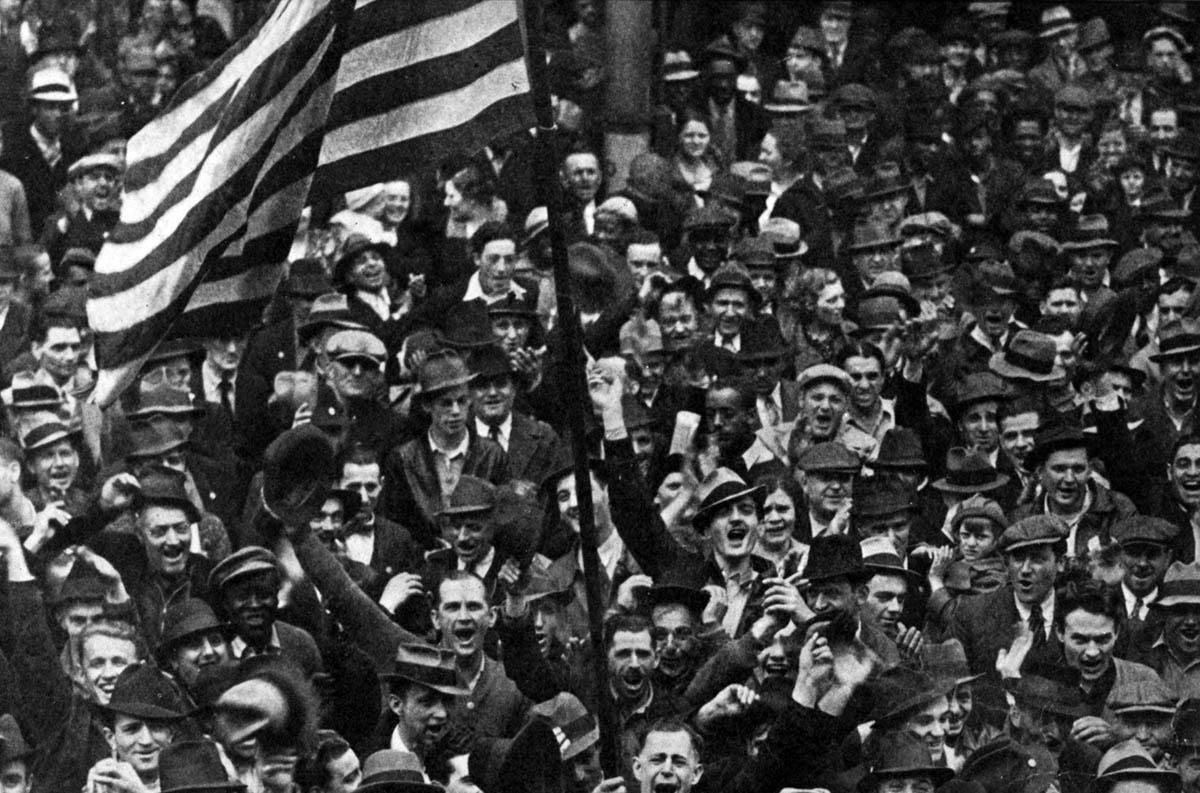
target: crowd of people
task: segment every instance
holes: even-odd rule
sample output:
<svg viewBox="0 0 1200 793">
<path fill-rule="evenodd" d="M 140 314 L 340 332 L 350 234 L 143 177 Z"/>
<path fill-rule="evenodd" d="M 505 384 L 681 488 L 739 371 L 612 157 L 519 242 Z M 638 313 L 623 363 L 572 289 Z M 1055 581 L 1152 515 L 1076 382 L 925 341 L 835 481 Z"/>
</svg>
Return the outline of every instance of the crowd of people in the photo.
<svg viewBox="0 0 1200 793">
<path fill-rule="evenodd" d="M 396 179 L 317 199 L 299 220 L 284 280 L 261 318 L 162 340 L 114 405 L 89 401 L 98 372 L 86 300 L 98 253 L 120 218 L 126 143 L 263 13 L 258 0 L 0 0 L 0 717 L 0 788 L 6 793 L 436 793 L 680 793 L 818 790 L 847 793 L 1200 793 L 1200 204 L 1199 6 L 1191 3 L 1049 4 L 947 1 L 918 28 L 891 3 L 813 2 L 798 30 L 779 29 L 797 8 L 784 2 L 727 2 L 699 37 L 670 28 L 695 4 L 662 3 L 646 149 L 618 169 L 603 155 L 612 22 L 601 0 L 556 3 L 548 67 L 558 129 L 554 149 L 525 129 Z M 585 586 L 577 479 L 590 482 L 601 602 Z M 587 371 L 571 370 L 556 296 L 564 288 L 578 311 Z M 566 205 L 552 217 L 533 174 L 551 149 Z M 562 229 L 570 284 L 555 284 L 551 228 Z M 577 378 L 586 380 L 585 426 L 572 421 Z M 581 434 L 591 456 L 578 473 L 570 450 Z"/>
</svg>

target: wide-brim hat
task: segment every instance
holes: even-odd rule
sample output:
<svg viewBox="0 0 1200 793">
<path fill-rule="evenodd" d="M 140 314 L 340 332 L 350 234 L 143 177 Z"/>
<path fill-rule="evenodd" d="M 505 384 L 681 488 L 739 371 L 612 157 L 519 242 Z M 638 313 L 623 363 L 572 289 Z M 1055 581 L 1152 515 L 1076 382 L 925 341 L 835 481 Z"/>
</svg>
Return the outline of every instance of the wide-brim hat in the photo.
<svg viewBox="0 0 1200 793">
<path fill-rule="evenodd" d="M 885 470 L 918 468 L 925 469 L 929 467 L 920 439 L 916 432 L 904 427 L 896 427 L 886 432 L 881 440 L 877 456 L 871 463 L 871 468 Z"/>
<path fill-rule="evenodd" d="M 204 416 L 207 412 L 202 401 L 198 401 L 193 393 L 163 383 L 155 386 L 141 387 L 134 392 L 134 403 L 126 413 L 126 418 L 131 421 L 139 421 L 148 420 L 155 416 L 168 416 L 178 418 L 198 418 Z"/>
<path fill-rule="evenodd" d="M 1147 751 L 1135 738 L 1129 738 L 1113 746 L 1101 757 L 1097 770 L 1096 778 L 1091 782 L 1088 788 L 1089 793 L 1099 793 L 1119 781 L 1136 779 L 1149 781 L 1155 784 L 1156 788 L 1167 793 L 1178 790 L 1181 786 L 1181 779 L 1178 771 L 1160 768 Z"/>
<path fill-rule="evenodd" d="M 130 459 L 154 457 L 188 446 L 189 434 L 186 428 L 173 421 L 162 419 L 150 419 L 152 420 L 135 421 L 130 423 L 130 446 L 125 458 Z"/>
<path fill-rule="evenodd" d="M 24 434 L 21 439 L 22 448 L 26 452 L 33 452 L 50 447 L 64 440 L 74 440 L 80 434 L 78 430 L 74 430 L 67 425 L 56 420 L 52 420 L 35 425 Z"/>
<path fill-rule="evenodd" d="M 856 540 L 846 535 L 820 535 L 812 540 L 808 556 L 801 577 L 810 583 L 837 578 L 845 577 L 853 581 L 861 581 L 870 577 L 864 566 L 861 547 Z"/>
<path fill-rule="evenodd" d="M 932 483 L 933 488 L 943 492 L 963 494 L 986 492 L 1000 488 L 1007 484 L 1009 480 L 1008 475 L 998 472 L 982 453 L 971 451 L 961 447 L 954 447 L 947 452 L 946 475 Z"/>
<path fill-rule="evenodd" d="M 177 721 L 186 717 L 187 709 L 182 695 L 173 683 L 151 664 L 141 663 L 125 668 L 118 677 L 108 704 L 96 704 L 98 708 L 109 713 L 126 715 L 141 719 L 157 721 Z"/>
<path fill-rule="evenodd" d="M 868 793 L 877 789 L 884 780 L 899 777 L 928 777 L 936 788 L 953 779 L 956 773 L 951 767 L 934 765 L 925 743 L 907 731 L 895 731 L 881 736 L 875 757 L 867 765 L 867 774 L 856 784 L 857 793 Z"/>
<path fill-rule="evenodd" d="M 709 602 L 710 594 L 703 589 L 708 580 L 707 565 L 701 561 L 691 561 L 697 557 L 684 557 L 662 572 L 647 593 L 646 598 L 648 606 L 652 610 L 655 606 L 669 604 L 681 604 L 697 615 L 701 615 Z"/>
<path fill-rule="evenodd" d="M 1200 330 L 1191 320 L 1183 320 L 1177 325 L 1173 323 L 1160 331 L 1159 346 L 1159 351 L 1149 356 L 1150 360 L 1157 363 L 1175 357 L 1193 353 L 1200 349 Z"/>
<path fill-rule="evenodd" d="M 1200 607 L 1200 565 L 1194 562 L 1186 564 L 1175 560 L 1166 572 L 1163 582 L 1159 587 L 1159 596 L 1149 604 L 1158 609 L 1186 606 L 1191 607 Z"/>
<path fill-rule="evenodd" d="M 187 494 L 184 475 L 177 470 L 163 466 L 156 466 L 141 472 L 138 477 L 139 486 L 135 501 L 139 508 L 143 505 L 165 505 L 174 507 L 183 511 L 190 523 L 198 523 L 201 518 L 200 512 Z"/>
<path fill-rule="evenodd" d="M 208 603 L 198 598 L 187 598 L 177 603 L 170 604 L 163 613 L 162 628 L 158 645 L 155 649 L 155 656 L 161 663 L 179 643 L 199 634 L 204 634 L 216 631 L 227 634 L 231 629 L 229 624 L 220 620 Z"/>
<path fill-rule="evenodd" d="M 417 394 L 423 397 L 428 397 L 472 382 L 476 377 L 468 368 L 466 362 L 459 356 L 449 351 L 443 351 L 439 354 L 430 355 L 419 369 Z"/>
<path fill-rule="evenodd" d="M 1035 437 L 1034 447 L 1027 455 L 1025 462 L 1030 471 L 1042 465 L 1052 453 L 1066 449 L 1083 448 L 1090 454 L 1095 446 L 1095 441 L 1092 435 L 1083 431 L 1081 427 L 1061 422 L 1056 422 L 1039 429 Z"/>
<path fill-rule="evenodd" d="M 469 693 L 459 680 L 452 653 L 429 645 L 419 644 L 400 644 L 392 668 L 379 674 L 380 679 L 385 681 L 402 680 L 422 685 L 448 696 L 465 696 Z"/>
<path fill-rule="evenodd" d="M 468 759 L 468 769 L 473 781 L 483 790 L 493 793 L 544 793 L 561 790 L 562 758 L 557 737 L 553 728 L 544 721 L 534 720 L 525 725 L 513 739 L 479 738 L 473 746 Z"/>
<path fill-rule="evenodd" d="M 351 234 L 344 242 L 341 253 L 335 263 L 333 271 L 333 282 L 338 285 L 343 283 L 347 271 L 359 254 L 368 251 L 373 251 L 383 257 L 389 253 L 389 246 L 382 242 L 373 241 L 364 235 L 356 234 Z"/>
<path fill-rule="evenodd" d="M 877 724 L 885 724 L 948 693 L 950 687 L 943 681 L 939 681 L 926 672 L 902 666 L 884 671 L 869 686 L 872 704 L 871 716 Z M 928 760 L 928 750 L 926 750 L 926 760 Z"/>
<path fill-rule="evenodd" d="M 1066 7 L 1059 5 L 1044 9 L 1041 16 L 1041 29 L 1038 36 L 1043 39 L 1054 38 L 1064 33 L 1077 29 L 1078 25 L 1071 13 Z"/>
<path fill-rule="evenodd" d="M 216 744 L 206 739 L 185 741 L 176 741 L 162 749 L 159 762 L 159 772 L 161 793 L 198 793 L 202 791 L 243 791 L 247 788 L 243 783 L 229 779 Z"/>
<path fill-rule="evenodd" d="M 763 486 L 750 486 L 739 476 L 728 468 L 719 468 L 700 484 L 698 492 L 701 502 L 693 518 L 693 524 L 699 531 L 707 527 L 708 521 L 715 510 L 723 505 L 738 501 L 747 496 L 755 497 L 756 502 L 765 496 Z"/>
<path fill-rule="evenodd" d="M 386 749 L 372 753 L 367 757 L 362 766 L 362 782 L 357 789 L 366 793 L 436 793 L 444 788 L 426 780 L 419 758 L 408 752 Z"/>
<path fill-rule="evenodd" d="M 1057 363 L 1055 345 L 1053 339 L 1043 334 L 1032 331 L 1020 330 L 1010 341 L 1006 348 L 993 354 L 989 360 L 989 369 L 1002 377 L 1037 382 L 1049 382 L 1063 379 L 1066 375 L 1065 369 Z"/>
</svg>

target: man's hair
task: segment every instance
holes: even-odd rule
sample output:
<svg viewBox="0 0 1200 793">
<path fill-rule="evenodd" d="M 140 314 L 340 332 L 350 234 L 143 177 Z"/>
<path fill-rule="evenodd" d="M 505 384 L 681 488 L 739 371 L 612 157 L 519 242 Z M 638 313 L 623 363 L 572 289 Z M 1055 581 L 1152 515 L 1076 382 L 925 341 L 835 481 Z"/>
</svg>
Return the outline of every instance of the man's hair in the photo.
<svg viewBox="0 0 1200 793">
<path fill-rule="evenodd" d="M 514 244 L 518 244 L 519 238 L 514 229 L 505 222 L 492 220 L 483 223 L 470 238 L 469 247 L 473 255 L 480 255 L 489 243 L 499 240 L 511 240 Z"/>
<path fill-rule="evenodd" d="M 997 413 L 997 426 L 1002 429 L 1003 421 L 1016 416 L 1031 413 L 1037 414 L 1040 422 L 1042 417 L 1042 408 L 1038 401 L 1026 395 L 1010 401 L 1003 402 L 999 405 Z"/>
<path fill-rule="evenodd" d="M 469 164 L 456 172 L 450 180 L 465 200 L 485 206 L 490 206 L 495 198 L 495 185 L 476 164 Z"/>
<path fill-rule="evenodd" d="M 1048 299 L 1050 292 L 1068 289 L 1077 293 L 1077 296 L 1081 295 L 1081 288 L 1078 282 L 1065 274 L 1056 278 L 1046 290 L 1043 299 Z"/>
<path fill-rule="evenodd" d="M 852 357 L 873 358 L 879 363 L 881 374 L 886 374 L 887 368 L 884 353 L 875 344 L 859 340 L 849 342 L 839 350 L 834 360 L 834 365 L 845 370 L 845 362 Z"/>
<path fill-rule="evenodd" d="M 380 464 L 378 452 L 373 447 L 361 442 L 352 442 L 337 454 L 336 465 L 338 471 L 342 472 L 347 464 L 351 464 L 363 466 L 375 464 Z"/>
<path fill-rule="evenodd" d="M 589 155 L 596 159 L 597 163 L 601 161 L 599 156 L 593 148 L 581 142 L 577 142 L 563 155 L 561 163 L 562 169 L 565 171 L 567 161 L 573 156 L 580 155 Z"/>
<path fill-rule="evenodd" d="M 1196 289 L 1196 283 L 1189 279 L 1182 276 L 1173 276 L 1159 286 L 1156 292 L 1156 297 L 1173 294 L 1182 291 L 1192 295 Z"/>
<path fill-rule="evenodd" d="M 638 245 L 642 246 L 657 245 L 661 245 L 661 241 L 657 232 L 645 229 L 639 229 L 632 234 L 628 245 Z"/>
<path fill-rule="evenodd" d="M 79 322 L 73 318 L 58 314 L 44 314 L 30 324 L 29 337 L 31 341 L 40 344 L 45 342 L 51 328 L 60 327 L 73 329 L 82 333 L 82 329 Z"/>
<path fill-rule="evenodd" d="M 441 587 L 445 582 L 462 581 L 468 581 L 472 580 L 478 582 L 484 590 L 484 598 L 486 603 L 488 600 L 487 591 L 487 587 L 482 578 L 473 572 L 466 570 L 453 570 L 438 578 L 435 586 L 432 587 L 433 597 L 433 605 L 436 609 L 441 603 Z"/>
<path fill-rule="evenodd" d="M 703 760 L 704 742 L 698 733 L 682 718 L 676 714 L 658 719 L 638 732 L 638 753 L 644 748 L 649 735 L 656 733 L 672 734 L 682 732 L 688 735 L 697 758 Z"/>
<path fill-rule="evenodd" d="M 1168 465 L 1173 464 L 1174 459 L 1182 447 L 1189 445 L 1200 445 L 1200 434 L 1190 433 L 1181 436 L 1173 445 Z"/>
<path fill-rule="evenodd" d="M 1109 618 L 1113 621 L 1115 627 L 1119 628 L 1122 620 L 1122 596 L 1119 589 L 1106 587 L 1102 582 L 1090 580 L 1069 583 L 1058 594 L 1058 602 L 1055 609 L 1054 623 L 1057 630 L 1063 630 L 1066 618 L 1070 613 L 1081 610 L 1088 613 Z"/>
<path fill-rule="evenodd" d="M 738 407 L 742 410 L 752 413 L 756 410 L 757 396 L 751 384 L 748 379 L 737 377 L 719 377 L 712 384 L 708 393 L 712 393 L 719 390 L 734 390 L 738 396 Z"/>
<path fill-rule="evenodd" d="M 1036 332 L 1056 337 L 1074 330 L 1074 323 L 1070 317 L 1062 314 L 1052 314 L 1039 317 L 1032 329 Z"/>
<path fill-rule="evenodd" d="M 325 729 L 318 731 L 316 750 L 300 759 L 296 773 L 296 781 L 298 789 L 306 792 L 314 788 L 324 788 L 331 780 L 328 767 L 330 762 L 340 757 L 352 748 L 349 743 L 335 731 Z"/>
<path fill-rule="evenodd" d="M 88 640 L 94 637 L 101 637 L 127 641 L 133 644 L 137 661 L 143 661 L 150 656 L 147 646 L 143 638 L 133 626 L 125 622 L 113 620 L 95 623 L 88 626 L 82 631 L 78 638 L 78 645 L 81 655 Z"/>
<path fill-rule="evenodd" d="M 647 617 L 639 614 L 616 614 L 604 622 L 603 640 L 606 649 L 611 645 L 616 634 L 620 632 L 637 633 L 645 632 L 652 635 L 653 624 Z"/>
</svg>

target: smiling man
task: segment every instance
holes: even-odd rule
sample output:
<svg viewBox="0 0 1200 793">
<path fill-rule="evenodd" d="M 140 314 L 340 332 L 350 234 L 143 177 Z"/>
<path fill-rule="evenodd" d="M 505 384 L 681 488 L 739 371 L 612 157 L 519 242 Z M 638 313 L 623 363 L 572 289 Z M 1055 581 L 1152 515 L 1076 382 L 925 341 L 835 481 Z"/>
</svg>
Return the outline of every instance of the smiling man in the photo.
<svg viewBox="0 0 1200 793">
<path fill-rule="evenodd" d="M 103 759 L 93 766 L 89 776 L 97 786 L 108 783 L 115 789 L 122 789 L 135 779 L 148 790 L 157 790 L 159 783 L 159 762 L 161 750 L 172 742 L 187 708 L 182 696 L 173 683 L 150 665 L 142 663 L 127 667 L 118 678 L 109 703 L 101 709 L 102 731 L 112 751 L 112 757 Z"/>
<path fill-rule="evenodd" d="M 1036 514 L 1051 514 L 1060 518 L 1068 525 L 1067 550 L 1068 556 L 1078 556 L 1108 544 L 1112 527 L 1120 520 L 1136 513 L 1136 508 L 1127 496 L 1108 489 L 1094 480 L 1089 455 L 1093 441 L 1077 426 L 1059 423 L 1049 425 L 1039 430 L 1034 448 L 1025 460 L 1039 478 L 1041 499 L 1017 507 L 1012 516 L 1014 520 Z"/>
<path fill-rule="evenodd" d="M 281 579 L 279 561 L 271 551 L 257 546 L 247 546 L 230 555 L 213 568 L 208 580 L 209 589 L 219 606 L 218 610 L 230 624 L 234 635 L 230 643 L 231 655 L 238 660 L 258 655 L 279 656 L 295 667 L 307 679 L 322 671 L 321 656 L 311 635 L 303 629 L 277 619 L 278 595 Z"/>
<path fill-rule="evenodd" d="M 728 264 L 718 269 L 709 283 L 706 295 L 710 315 L 714 324 L 714 331 L 711 343 L 716 347 L 736 354 L 742 349 L 742 330 L 752 320 L 760 299 L 745 268 L 737 264 Z"/>
<path fill-rule="evenodd" d="M 1156 600 L 1166 572 L 1173 559 L 1173 549 L 1179 534 L 1178 528 L 1165 519 L 1139 515 L 1134 515 L 1118 522 L 1111 530 L 1112 539 L 1121 545 L 1121 567 L 1125 570 L 1120 586 L 1123 609 L 1125 638 L 1136 643 L 1136 637 L 1145 628 L 1154 629 L 1148 621 L 1151 615 L 1150 604 Z"/>
<path fill-rule="evenodd" d="M 393 668 L 379 675 L 386 685 L 386 705 L 397 720 L 390 736 L 388 748 L 411 753 L 423 764 L 430 755 L 446 727 L 450 710 L 456 701 L 468 693 L 459 682 L 453 652 L 423 644 L 399 644 Z"/>
<path fill-rule="evenodd" d="M 1148 651 L 1139 655 L 1139 659 L 1156 671 L 1181 699 L 1200 696 L 1200 564 L 1174 562 L 1168 570 L 1152 608 L 1162 619 L 1161 634 Z"/>
<path fill-rule="evenodd" d="M 505 552 L 496 548 L 493 542 L 496 528 L 492 518 L 496 502 L 495 487 L 486 481 L 469 475 L 461 477 L 442 514 L 442 540 L 450 545 L 446 548 L 426 553 L 427 572 L 424 577 L 428 580 L 434 580 L 452 571 L 467 571 L 482 579 L 488 592 L 494 589 L 496 578 L 507 557 Z"/>
<path fill-rule="evenodd" d="M 1195 432 L 1195 412 L 1200 374 L 1200 324 L 1190 318 L 1163 325 L 1159 332 L 1159 353 L 1149 356 L 1150 360 L 1158 364 L 1162 377 L 1161 385 L 1147 395 L 1140 407 L 1145 420 L 1144 431 L 1150 442 L 1144 452 L 1151 463 L 1169 463 L 1173 444 L 1181 437 Z"/>
</svg>

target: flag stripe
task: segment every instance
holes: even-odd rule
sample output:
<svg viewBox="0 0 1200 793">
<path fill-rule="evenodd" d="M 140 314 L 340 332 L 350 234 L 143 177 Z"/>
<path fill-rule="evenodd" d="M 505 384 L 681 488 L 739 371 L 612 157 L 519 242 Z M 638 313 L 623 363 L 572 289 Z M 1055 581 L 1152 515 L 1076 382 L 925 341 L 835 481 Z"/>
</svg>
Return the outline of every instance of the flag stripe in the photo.
<svg viewBox="0 0 1200 793">
<path fill-rule="evenodd" d="M 230 199 L 248 195 L 260 179 L 271 148 L 261 143 L 279 135 L 285 129 L 277 125 L 297 117 L 310 128 L 319 128 L 324 118 L 324 106 L 312 107 L 327 100 L 333 77 L 322 87 L 312 81 L 312 73 L 320 63 L 314 60 L 294 78 L 290 86 L 276 97 L 277 105 L 262 109 L 240 126 L 209 154 L 204 166 L 191 177 L 195 183 L 186 196 L 162 213 L 151 233 L 139 233 L 132 239 L 126 239 L 124 223 L 113 230 L 98 261 L 92 290 L 94 295 L 105 296 L 121 292 L 162 268 L 164 263 L 182 257 L 201 234 L 200 229 L 213 226 L 226 213 Z M 201 193 L 200 184 L 211 185 L 211 191 Z M 114 254 L 105 262 L 104 251 Z M 132 267 L 124 263 L 136 261 Z"/>
<path fill-rule="evenodd" d="M 329 165 L 363 150 L 363 141 L 371 141 L 374 148 L 387 146 L 468 123 L 485 108 L 507 97 L 524 95 L 528 88 L 524 61 L 503 64 L 474 82 L 458 90 L 423 99 L 346 125 L 327 134 L 322 154 L 323 163 Z"/>
<path fill-rule="evenodd" d="M 395 21 L 383 15 L 384 8 L 357 12 L 367 16 L 356 18 L 355 29 L 362 28 L 362 34 L 352 36 L 354 48 L 344 55 L 340 72 L 339 93 L 346 91 L 358 81 L 395 71 L 397 64 L 403 64 L 402 70 L 431 59 L 462 54 L 464 60 L 470 60 L 465 51 L 477 41 L 491 36 L 507 27 L 517 25 L 515 14 L 496 13 L 488 4 L 468 3 L 461 11 L 433 19 L 416 28 L 395 29 Z M 515 53 L 522 53 L 519 29 Z M 335 111 L 331 108 L 331 118 L 336 118 Z M 510 53 L 503 60 L 511 59 L 514 53 Z"/>
<path fill-rule="evenodd" d="M 383 177 L 380 164 L 385 162 L 390 172 L 400 174 L 407 168 L 439 162 L 449 153 L 461 151 L 476 151 L 496 137 L 497 130 L 516 129 L 527 124 L 529 105 L 526 96 L 520 94 L 492 104 L 467 123 L 408 139 L 379 143 L 378 147 L 369 151 L 349 152 L 333 165 L 325 166 L 319 171 L 314 191 L 341 192 L 374 182 Z"/>
<path fill-rule="evenodd" d="M 379 114 L 399 105 L 408 105 L 425 100 L 443 101 L 442 97 L 472 85 L 495 70 L 495 64 L 518 65 L 523 69 L 523 61 L 513 61 L 513 51 L 519 53 L 522 43 L 520 27 L 512 23 L 461 52 L 442 55 L 407 67 L 378 74 L 345 88 L 340 82 L 337 97 L 330 111 L 331 125 L 341 125 Z"/>
<path fill-rule="evenodd" d="M 219 146 L 232 131 L 226 120 L 246 118 L 256 112 L 271 113 L 273 103 L 289 84 L 295 84 L 301 71 L 309 61 L 311 55 L 329 36 L 328 28 L 315 19 L 247 76 L 245 83 L 231 87 L 227 93 L 214 99 L 213 105 L 177 136 L 177 141 L 169 150 L 129 168 L 136 173 L 142 168 L 159 181 L 142 189 L 127 190 L 123 204 L 121 240 L 131 240 L 148 233 L 154 222 L 178 200 L 182 189 L 190 192 L 193 183 L 188 179 L 198 173 L 205 159 L 199 154 Z"/>
</svg>

